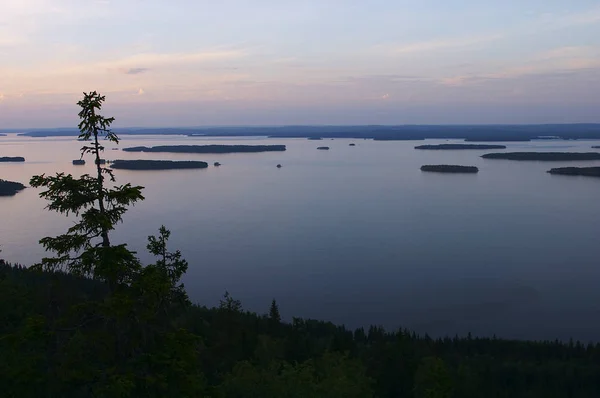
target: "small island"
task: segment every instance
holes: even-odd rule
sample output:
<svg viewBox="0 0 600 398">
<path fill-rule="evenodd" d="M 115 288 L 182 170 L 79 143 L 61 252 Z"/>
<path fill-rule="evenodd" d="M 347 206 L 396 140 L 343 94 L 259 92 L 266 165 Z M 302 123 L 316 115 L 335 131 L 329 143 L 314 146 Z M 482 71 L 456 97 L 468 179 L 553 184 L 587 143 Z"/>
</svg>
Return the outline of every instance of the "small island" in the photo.
<svg viewBox="0 0 600 398">
<path fill-rule="evenodd" d="M 214 163 L 214 167 L 218 167 L 222 165 L 220 164 L 222 163 L 216 162 Z"/>
<path fill-rule="evenodd" d="M 506 149 L 506 146 L 502 145 L 473 144 L 440 144 L 438 145 L 424 145 L 416 146 L 415 149 L 424 150 L 483 150 L 502 149 Z"/>
<path fill-rule="evenodd" d="M 562 175 L 581 176 L 600 177 L 600 167 L 564 167 L 560 168 L 553 168 L 547 172 L 551 174 Z"/>
<path fill-rule="evenodd" d="M 594 152 L 580 152 L 582 153 L 574 152 L 509 152 L 505 153 L 495 153 L 485 154 L 480 157 L 490 159 L 501 159 L 521 161 L 577 161 L 600 160 L 600 153 Z"/>
<path fill-rule="evenodd" d="M 160 170 L 183 169 L 203 169 L 208 167 L 208 163 L 201 161 L 181 161 L 159 160 L 114 160 L 110 167 L 114 169 L 135 170 Z"/>
<path fill-rule="evenodd" d="M 23 157 L 0 157 L 0 162 L 25 162 L 25 158 Z"/>
<path fill-rule="evenodd" d="M 590 148 L 599 149 L 600 149 L 600 146 L 593 146 Z"/>
<path fill-rule="evenodd" d="M 478 173 L 478 168 L 474 166 L 449 165 L 423 165 L 420 169 L 425 172 L 453 173 Z"/>
<path fill-rule="evenodd" d="M 277 164 L 276 168 L 277 167 L 278 168 L 282 168 L 282 165 L 281 164 Z"/>
<path fill-rule="evenodd" d="M 309 137 L 308 140 L 322 140 L 322 138 L 320 137 Z"/>
<path fill-rule="evenodd" d="M 287 146 L 283 145 L 173 145 L 175 146 L 167 145 L 163 146 L 147 147 L 143 146 L 123 148 L 123 151 L 128 152 L 141 152 L 164 153 L 192 153 L 213 154 L 236 153 L 255 153 L 262 152 L 285 151 Z"/>
<path fill-rule="evenodd" d="M 350 143 L 349 146 L 355 146 L 355 144 L 354 143 Z"/>
<path fill-rule="evenodd" d="M 331 147 L 323 146 L 321 147 L 316 148 L 319 150 L 329 150 L 330 148 Z"/>
<path fill-rule="evenodd" d="M 23 184 L 16 182 L 9 181 L 1 179 L 0 180 L 0 196 L 13 196 L 25 188 Z"/>
<path fill-rule="evenodd" d="M 72 161 L 72 164 L 75 165 L 84 165 L 86 164 L 85 160 L 81 159 L 76 159 Z"/>
</svg>

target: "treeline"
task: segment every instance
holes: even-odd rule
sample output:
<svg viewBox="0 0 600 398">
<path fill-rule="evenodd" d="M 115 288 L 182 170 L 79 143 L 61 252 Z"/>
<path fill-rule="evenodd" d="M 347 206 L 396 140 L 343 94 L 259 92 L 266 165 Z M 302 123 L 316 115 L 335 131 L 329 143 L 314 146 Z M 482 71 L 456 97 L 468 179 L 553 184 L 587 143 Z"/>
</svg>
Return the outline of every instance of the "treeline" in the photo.
<svg viewBox="0 0 600 398">
<path fill-rule="evenodd" d="M 110 396 L 121 389 L 125 396 L 296 397 L 510 397 L 600 397 L 600 344 L 514 341 L 491 338 L 461 337 L 434 339 L 404 330 L 388 332 L 379 327 L 351 330 L 325 322 L 295 318 L 289 323 L 281 322 L 276 301 L 262 314 L 244 311 L 240 302 L 226 294 L 216 309 L 184 304 L 171 307 L 165 316 L 138 330 L 130 324 L 124 331 L 132 334 L 117 347 L 113 347 L 114 339 L 103 334 L 105 319 L 86 319 L 81 313 L 85 307 L 107 299 L 108 287 L 96 281 L 60 272 L 41 272 L 0 263 L 0 349 L 3 396 L 11 397 L 44 396 Z M 156 332 L 151 328 L 172 330 L 173 336 L 156 343 L 140 341 Z M 134 301 L 138 294 L 130 290 L 128 297 Z"/>
</svg>

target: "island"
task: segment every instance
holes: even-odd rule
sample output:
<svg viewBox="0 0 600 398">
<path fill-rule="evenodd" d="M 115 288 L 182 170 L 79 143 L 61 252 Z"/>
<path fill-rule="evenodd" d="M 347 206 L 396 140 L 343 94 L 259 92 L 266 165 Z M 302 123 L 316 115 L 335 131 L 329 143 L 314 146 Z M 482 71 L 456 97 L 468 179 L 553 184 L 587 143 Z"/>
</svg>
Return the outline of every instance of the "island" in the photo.
<svg viewBox="0 0 600 398">
<path fill-rule="evenodd" d="M 282 168 L 282 165 L 281 164 L 277 164 L 276 168 L 277 167 L 278 168 Z"/>
<path fill-rule="evenodd" d="M 354 143 L 350 143 L 349 146 L 355 146 L 355 144 Z"/>
<path fill-rule="evenodd" d="M 0 196 L 13 196 L 25 188 L 23 184 L 16 182 L 9 181 L 1 179 L 0 180 Z"/>
<path fill-rule="evenodd" d="M 599 149 L 600 149 L 600 146 L 593 146 L 590 148 Z"/>
<path fill-rule="evenodd" d="M 222 163 L 216 162 L 214 163 L 214 167 L 218 167 L 222 165 L 220 164 Z"/>
<path fill-rule="evenodd" d="M 321 147 L 316 148 L 319 150 L 329 150 L 330 148 L 331 147 L 323 146 Z"/>
<path fill-rule="evenodd" d="M 84 165 L 86 164 L 85 160 L 81 159 L 76 159 L 72 161 L 72 164 L 75 165 Z"/>
<path fill-rule="evenodd" d="M 0 157 L 0 162 L 25 162 L 25 158 L 23 157 Z"/>
<path fill-rule="evenodd" d="M 508 152 L 504 153 L 495 153 L 485 154 L 480 157 L 490 159 L 501 159 L 521 161 L 577 161 L 600 160 L 600 153 L 594 152 Z"/>
<path fill-rule="evenodd" d="M 322 137 L 308 137 L 308 140 L 322 140 Z"/>
<path fill-rule="evenodd" d="M 430 172 L 451 173 L 478 173 L 478 168 L 474 166 L 449 165 L 448 165 L 423 165 L 420 169 L 425 172 Z"/>
<path fill-rule="evenodd" d="M 441 144 L 437 145 L 424 145 L 416 146 L 415 149 L 424 150 L 483 150 L 502 149 L 506 149 L 506 146 L 502 145 L 497 145 L 475 144 Z"/>
<path fill-rule="evenodd" d="M 548 173 L 553 174 L 562 175 L 581 176 L 600 177 L 600 167 L 563 167 L 561 168 L 554 168 L 548 171 Z"/>
<path fill-rule="evenodd" d="M 236 153 L 253 153 L 262 152 L 285 151 L 287 146 L 283 145 L 176 145 L 172 146 L 166 145 L 164 146 L 147 147 L 143 146 L 123 148 L 123 151 L 130 152 L 176 153 L 192 153 L 213 154 Z"/>
<path fill-rule="evenodd" d="M 201 161 L 181 161 L 159 160 L 116 160 L 112 162 L 110 167 L 114 169 L 135 170 L 160 170 L 183 169 L 203 169 L 208 167 L 208 163 Z"/>
</svg>

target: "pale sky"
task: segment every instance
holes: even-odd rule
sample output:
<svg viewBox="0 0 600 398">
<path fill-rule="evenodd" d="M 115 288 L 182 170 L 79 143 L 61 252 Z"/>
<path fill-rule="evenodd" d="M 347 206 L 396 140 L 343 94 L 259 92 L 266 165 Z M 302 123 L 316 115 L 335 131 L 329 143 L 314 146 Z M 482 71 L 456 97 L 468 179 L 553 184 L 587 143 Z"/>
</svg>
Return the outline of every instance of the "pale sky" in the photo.
<svg viewBox="0 0 600 398">
<path fill-rule="evenodd" d="M 106 114 L 117 118 L 116 126 L 197 126 L 208 125 L 522 123 L 600 122 L 600 2 L 596 0 L 295 0 L 0 0 L 0 128 L 75 127 L 77 122 L 77 101 L 83 91 L 97 90 L 107 96 Z"/>
</svg>

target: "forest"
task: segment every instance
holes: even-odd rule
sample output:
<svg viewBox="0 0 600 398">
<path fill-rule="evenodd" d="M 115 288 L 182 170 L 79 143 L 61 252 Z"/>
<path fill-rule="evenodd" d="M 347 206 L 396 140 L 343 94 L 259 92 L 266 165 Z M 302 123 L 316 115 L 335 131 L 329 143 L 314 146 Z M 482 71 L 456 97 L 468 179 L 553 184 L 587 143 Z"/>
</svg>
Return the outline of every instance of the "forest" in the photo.
<svg viewBox="0 0 600 398">
<path fill-rule="evenodd" d="M 156 260 L 144 265 L 124 242 L 114 242 L 112 234 L 131 205 L 144 200 L 143 187 L 120 182 L 112 170 L 95 162 L 96 174 L 77 177 L 63 173 L 33 176 L 29 185 L 39 189 L 49 211 L 72 216 L 73 225 L 60 235 L 39 240 L 48 253 L 39 263 L 26 267 L 0 260 L 0 381 L 2 397 L 188 397 L 239 398 L 365 397 L 463 398 L 600 397 L 600 343 L 506 340 L 501 338 L 464 336 L 433 338 L 406 330 L 387 331 L 377 325 L 353 330 L 324 321 L 296 318 L 283 320 L 275 297 L 262 314 L 244 310 L 242 303 L 226 292 L 215 309 L 190 302 L 181 279 L 189 267 L 181 252 L 169 248 L 170 230 L 158 225 L 157 234 L 147 238 L 147 250 Z M 91 91 L 80 102 L 80 138 L 85 142 L 80 154 L 100 159 L 104 139 L 118 145 L 119 137 L 109 128 L 114 119 L 99 115 L 105 97 Z"/>
</svg>

